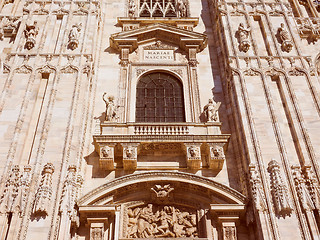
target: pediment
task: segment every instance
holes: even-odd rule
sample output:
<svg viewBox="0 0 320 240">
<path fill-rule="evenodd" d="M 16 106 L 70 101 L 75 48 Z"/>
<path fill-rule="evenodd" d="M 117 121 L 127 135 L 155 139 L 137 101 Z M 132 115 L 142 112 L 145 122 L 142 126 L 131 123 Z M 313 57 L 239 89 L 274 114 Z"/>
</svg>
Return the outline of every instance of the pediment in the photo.
<svg viewBox="0 0 320 240">
<path fill-rule="evenodd" d="M 206 47 L 207 43 L 207 35 L 203 34 L 173 26 L 158 23 L 151 26 L 142 27 L 140 28 L 122 32 L 111 35 L 110 39 L 110 43 L 111 47 L 120 51 L 121 48 L 125 47 L 130 49 L 130 52 L 134 51 L 139 45 L 148 43 L 148 42 L 160 40 L 173 44 L 186 51 L 190 47 L 196 47 L 198 52 L 202 51 Z"/>
</svg>

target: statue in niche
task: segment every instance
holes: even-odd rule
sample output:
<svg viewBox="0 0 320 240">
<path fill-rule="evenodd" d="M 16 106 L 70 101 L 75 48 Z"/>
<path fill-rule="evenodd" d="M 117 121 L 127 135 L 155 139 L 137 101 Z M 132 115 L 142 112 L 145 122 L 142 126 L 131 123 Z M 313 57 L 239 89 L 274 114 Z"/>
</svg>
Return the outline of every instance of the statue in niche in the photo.
<svg viewBox="0 0 320 240">
<path fill-rule="evenodd" d="M 187 17 L 187 9 L 186 2 L 183 0 L 177 0 L 177 17 Z"/>
<path fill-rule="evenodd" d="M 116 119 L 117 114 L 117 110 L 119 106 L 115 106 L 114 100 L 114 96 L 108 96 L 106 99 L 106 93 L 104 93 L 103 96 L 103 101 L 105 102 L 106 106 L 106 112 L 105 121 L 115 121 Z"/>
<path fill-rule="evenodd" d="M 127 234 L 127 238 L 147 238 L 154 237 L 152 238 L 181 237 L 197 237 L 197 221 L 196 214 L 186 211 L 182 211 L 178 208 L 173 206 L 165 205 L 157 205 L 149 204 L 145 207 L 137 207 L 134 209 L 128 209 L 128 217 Z"/>
<path fill-rule="evenodd" d="M 239 45 L 239 50 L 243 52 L 247 52 L 249 50 L 250 46 L 249 38 L 250 28 L 246 28 L 243 23 L 240 23 L 238 27 L 238 29 L 236 33 L 236 38 L 238 39 Z"/>
<path fill-rule="evenodd" d="M 112 148 L 108 146 L 103 146 L 101 149 L 101 154 L 103 158 L 108 158 L 112 157 Z"/>
<path fill-rule="evenodd" d="M 25 48 L 27 48 L 29 50 L 33 48 L 35 46 L 36 42 L 36 37 L 38 33 L 38 31 L 37 22 L 35 21 L 30 25 L 26 24 L 26 27 L 24 32 L 26 39 Z"/>
<path fill-rule="evenodd" d="M 293 44 L 291 40 L 288 32 L 285 28 L 284 23 L 281 23 L 280 27 L 278 29 L 277 36 L 278 40 L 281 44 L 281 47 L 282 51 L 285 51 L 289 53 L 292 50 Z"/>
<path fill-rule="evenodd" d="M 76 24 L 72 25 L 72 27 L 69 33 L 68 38 L 68 48 L 72 50 L 74 50 L 78 47 L 79 43 L 79 32 L 80 34 L 82 24 L 80 23 L 81 24 Z"/>
<path fill-rule="evenodd" d="M 132 18 L 135 16 L 136 6 L 134 2 L 134 0 L 129 0 L 129 6 L 128 8 L 129 10 L 128 9 L 129 17 Z"/>
<path fill-rule="evenodd" d="M 204 107 L 203 113 L 204 112 L 206 122 L 217 122 L 218 120 L 218 110 L 221 104 L 221 102 L 216 103 L 213 99 L 209 99 L 208 104 L 207 103 Z"/>
</svg>

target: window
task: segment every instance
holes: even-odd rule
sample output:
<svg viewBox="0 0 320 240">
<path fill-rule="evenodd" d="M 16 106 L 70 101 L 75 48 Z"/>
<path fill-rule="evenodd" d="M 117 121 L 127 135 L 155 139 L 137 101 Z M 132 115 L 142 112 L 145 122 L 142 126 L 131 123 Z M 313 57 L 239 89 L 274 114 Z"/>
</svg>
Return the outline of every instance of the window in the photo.
<svg viewBox="0 0 320 240">
<path fill-rule="evenodd" d="M 184 122 L 185 120 L 184 104 L 183 95 L 183 90 L 181 82 L 176 78 L 169 74 L 161 72 L 156 72 L 143 76 L 139 81 L 137 87 L 136 110 L 136 122 Z"/>
</svg>

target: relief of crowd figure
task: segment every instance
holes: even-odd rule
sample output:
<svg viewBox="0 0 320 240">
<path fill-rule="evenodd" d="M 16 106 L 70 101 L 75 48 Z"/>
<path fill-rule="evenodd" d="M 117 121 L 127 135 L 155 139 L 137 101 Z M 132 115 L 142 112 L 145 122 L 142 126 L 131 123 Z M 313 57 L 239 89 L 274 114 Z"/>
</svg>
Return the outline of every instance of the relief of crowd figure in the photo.
<svg viewBox="0 0 320 240">
<path fill-rule="evenodd" d="M 162 237 L 197 237 L 196 218 L 196 213 L 190 213 L 185 211 L 181 211 L 177 208 L 173 206 L 155 206 L 151 204 L 146 205 L 148 206 L 142 208 L 138 207 L 134 209 L 128 209 L 128 226 L 127 237 L 134 238 L 144 238 L 153 237 L 157 238 Z"/>
</svg>

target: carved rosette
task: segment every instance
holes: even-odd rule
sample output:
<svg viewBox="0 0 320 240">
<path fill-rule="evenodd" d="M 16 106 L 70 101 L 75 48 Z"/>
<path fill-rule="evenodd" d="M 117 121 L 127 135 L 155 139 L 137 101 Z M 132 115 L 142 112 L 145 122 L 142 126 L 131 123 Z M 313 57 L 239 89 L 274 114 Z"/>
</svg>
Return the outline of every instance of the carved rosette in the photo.
<svg viewBox="0 0 320 240">
<path fill-rule="evenodd" d="M 142 206 L 130 208 L 127 209 L 126 238 L 187 238 L 193 238 L 198 236 L 197 224 L 198 222 L 197 216 L 195 211 L 193 210 L 171 205 L 157 205 L 148 203 L 146 206 Z"/>
<path fill-rule="evenodd" d="M 100 157 L 99 162 L 100 168 L 107 170 L 113 170 L 114 168 L 114 149 L 115 145 L 114 143 L 110 143 L 106 145 L 100 147 L 100 152 L 99 150 Z"/>
<path fill-rule="evenodd" d="M 200 169 L 201 165 L 201 155 L 200 144 L 193 144 L 185 143 L 187 153 L 186 154 L 186 159 L 188 168 L 193 169 Z"/>
<path fill-rule="evenodd" d="M 137 165 L 138 146 L 138 144 L 123 144 L 123 168 L 126 170 L 132 170 L 136 169 Z"/>
<path fill-rule="evenodd" d="M 222 170 L 225 159 L 225 156 L 223 147 L 224 143 L 219 143 L 215 144 L 209 144 L 210 153 L 209 156 L 209 168 L 215 171 L 220 171 Z"/>
<path fill-rule="evenodd" d="M 284 217 L 288 215 L 290 216 L 292 211 L 292 209 L 290 205 L 287 188 L 282 179 L 280 171 L 280 166 L 278 162 L 274 160 L 271 160 L 268 165 L 268 171 L 270 175 L 271 191 L 271 192 L 273 199 L 276 214 L 282 217 Z"/>
<path fill-rule="evenodd" d="M 255 208 L 259 211 L 266 211 L 267 208 L 266 203 L 265 197 L 263 192 L 263 188 L 261 182 L 261 180 L 255 165 L 254 164 L 250 164 L 249 166 L 250 182 L 251 190 L 254 204 Z"/>
<path fill-rule="evenodd" d="M 50 206 L 50 202 L 52 194 L 52 176 L 54 172 L 54 167 L 52 163 L 47 163 L 44 167 L 42 173 L 42 178 L 35 198 L 34 205 L 33 213 L 35 214 L 44 215 L 48 215 L 48 207 Z"/>
</svg>

